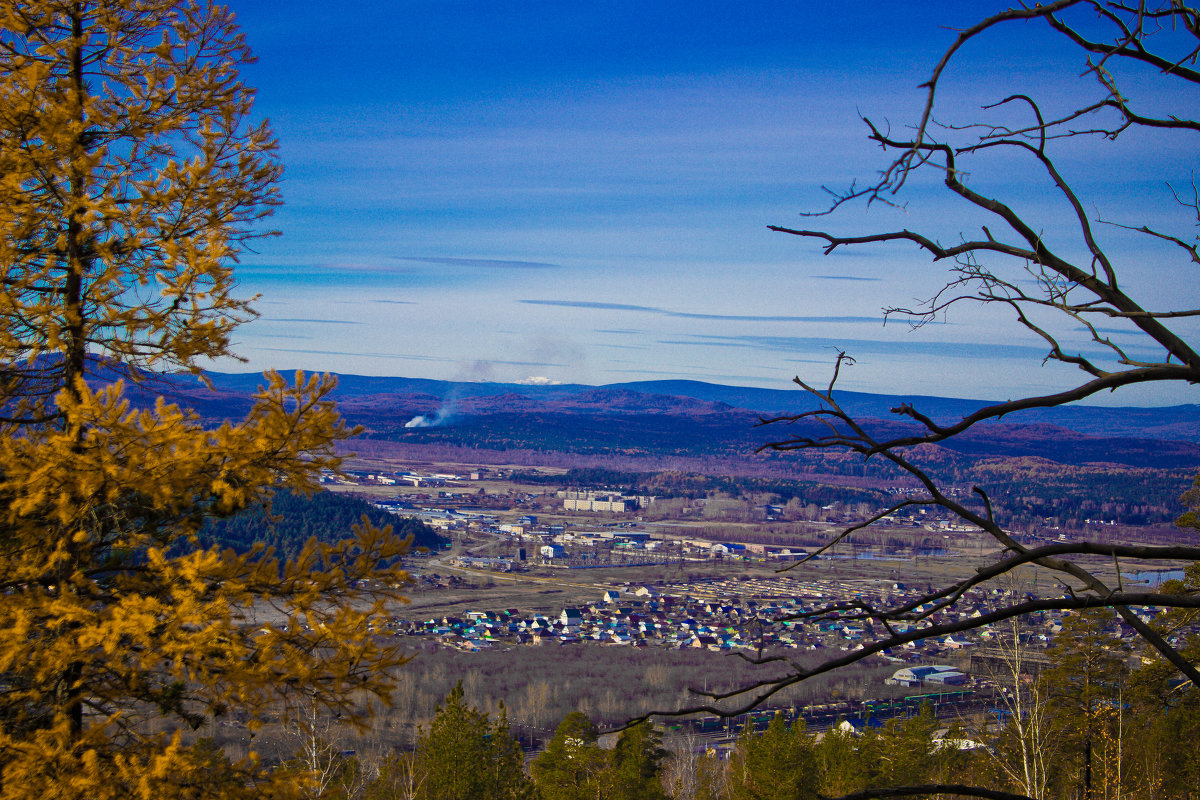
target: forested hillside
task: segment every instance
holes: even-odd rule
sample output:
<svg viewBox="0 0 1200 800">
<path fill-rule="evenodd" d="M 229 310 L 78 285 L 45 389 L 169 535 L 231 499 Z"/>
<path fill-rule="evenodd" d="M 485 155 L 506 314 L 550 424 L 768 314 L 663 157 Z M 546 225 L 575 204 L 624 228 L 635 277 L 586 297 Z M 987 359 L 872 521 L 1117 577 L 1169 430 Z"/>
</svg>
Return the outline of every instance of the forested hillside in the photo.
<svg viewBox="0 0 1200 800">
<path fill-rule="evenodd" d="M 311 537 L 328 544 L 350 537 L 353 526 L 365 517 L 375 526 L 391 525 L 398 536 L 413 536 L 413 547 L 437 548 L 443 541 L 432 528 L 413 518 L 401 518 L 380 510 L 360 499 L 330 492 L 320 492 L 309 497 L 280 489 L 273 495 L 270 510 L 259 507 L 250 508 L 228 519 L 208 519 L 199 534 L 201 546 L 229 547 L 241 552 L 260 542 L 274 548 L 278 556 L 290 558 L 295 556 Z"/>
<path fill-rule="evenodd" d="M 1180 514 L 1180 498 L 1195 474 L 1187 469 L 1128 468 L 1110 464 L 1071 466 L 1036 458 L 984 459 L 975 464 L 943 469 L 947 479 L 960 486 L 983 485 L 998 503 L 993 513 L 1007 525 L 1018 525 L 1027 530 L 1059 526 L 1073 528 L 1102 522 L 1123 525 L 1168 525 Z M 601 488 L 666 499 L 738 498 L 757 505 L 769 504 L 783 507 L 775 516 L 785 520 L 812 518 L 810 507 L 866 503 L 875 508 L 889 504 L 895 496 L 886 488 L 888 475 L 881 470 L 856 479 L 802 479 L 730 475 L 709 475 L 699 472 L 673 470 L 642 472 L 594 467 L 577 467 L 553 476 L 532 471 L 515 474 L 521 482 L 578 488 Z"/>
</svg>

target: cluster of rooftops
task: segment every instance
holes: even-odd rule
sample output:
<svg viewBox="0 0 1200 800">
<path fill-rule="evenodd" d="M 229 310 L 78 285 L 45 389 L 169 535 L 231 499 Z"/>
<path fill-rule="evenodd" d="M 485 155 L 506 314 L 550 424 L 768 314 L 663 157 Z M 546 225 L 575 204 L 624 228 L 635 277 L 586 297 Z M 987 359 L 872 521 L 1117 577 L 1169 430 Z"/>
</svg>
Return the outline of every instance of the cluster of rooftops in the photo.
<svg viewBox="0 0 1200 800">
<path fill-rule="evenodd" d="M 436 638 L 441 644 L 465 650 L 479 650 L 500 645 L 593 643 L 615 645 L 724 650 L 830 649 L 853 650 L 884 635 L 882 625 L 850 615 L 817 613 L 829 605 L 854 600 L 877 607 L 897 604 L 920 594 L 898 583 L 875 580 L 803 580 L 779 576 L 755 580 L 729 580 L 677 585 L 625 585 L 598 592 L 597 600 L 563 608 L 558 614 L 527 612 L 514 608 L 476 611 L 423 619 L 393 619 L 391 628 L 395 634 Z M 987 628 L 962 634 L 932 637 L 886 651 L 881 656 L 896 663 L 917 664 L 992 642 L 993 635 Z M 978 589 L 969 592 L 953 606 L 940 609 L 929 603 L 917 608 L 928 614 L 924 620 L 892 625 L 897 630 L 976 617 L 1010 598 L 1006 591 Z M 1024 637 L 1032 648 L 1047 647 L 1062 624 L 1063 613 L 1047 612 L 1030 618 Z M 911 672 L 902 669 L 893 677 L 897 684 L 961 683 L 966 676 L 954 669 L 922 666 Z"/>
</svg>

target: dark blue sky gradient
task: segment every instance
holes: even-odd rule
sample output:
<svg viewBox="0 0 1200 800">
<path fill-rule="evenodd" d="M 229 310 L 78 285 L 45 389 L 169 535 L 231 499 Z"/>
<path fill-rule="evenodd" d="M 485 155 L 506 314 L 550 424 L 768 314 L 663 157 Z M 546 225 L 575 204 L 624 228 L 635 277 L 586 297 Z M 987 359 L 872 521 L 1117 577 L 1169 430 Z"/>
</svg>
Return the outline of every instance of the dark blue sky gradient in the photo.
<svg viewBox="0 0 1200 800">
<path fill-rule="evenodd" d="M 262 318 L 239 331 L 239 349 L 251 368 L 302 368 L 417 377 L 605 383 L 637 377 L 687 378 L 783 388 L 801 363 L 809 380 L 824 382 L 836 347 L 858 347 L 865 357 L 841 378 L 846 389 L 989 397 L 1053 388 L 1078 377 L 1064 367 L 1041 367 L 1042 345 L 999 309 L 955 311 L 947 324 L 921 328 L 881 323 L 883 306 L 914 304 L 938 290 L 948 273 L 908 244 L 855 249 L 824 257 L 818 244 L 767 231 L 767 224 L 825 227 L 852 233 L 910 226 L 948 241 L 978 235 L 983 216 L 948 199 L 934 173 L 912 180 L 908 210 L 850 208 L 832 218 L 802 218 L 827 203 L 822 188 L 870 179 L 887 161 L 866 139 L 860 112 L 902 131 L 920 112 L 920 84 L 958 29 L 1004 6 L 993 3 L 763 3 L 340 2 L 232 0 L 232 6 L 259 61 L 243 73 L 280 139 L 285 205 L 271 223 L 284 235 L 260 242 L 237 271 L 246 293 L 259 293 Z M 1079 59 L 1042 28 L 1015 24 L 976 43 L 948 73 L 942 97 L 950 121 L 977 119 L 979 106 L 1017 90 L 1034 92 L 1051 108 L 1065 108 L 1092 90 Z M 1069 178 L 1095 194 L 1097 214 L 1142 224 L 1146 207 L 1187 231 L 1189 222 L 1161 198 L 1163 181 L 1188 176 L 1197 158 L 1170 137 L 1146 136 L 1107 149 L 1095 141 L 1066 143 L 1056 153 Z M 979 161 L 972 185 L 1010 200 L 1073 257 L 1080 251 L 1052 188 L 1026 165 L 999 152 Z M 1144 280 L 1150 305 L 1178 300 L 1154 278 L 1173 255 L 1118 236 L 1113 251 L 1130 260 L 1130 282 Z M 1154 81 L 1133 75 L 1129 86 L 1152 97 Z M 1188 398 L 1155 396 L 1130 400 L 1177 403 Z"/>
</svg>

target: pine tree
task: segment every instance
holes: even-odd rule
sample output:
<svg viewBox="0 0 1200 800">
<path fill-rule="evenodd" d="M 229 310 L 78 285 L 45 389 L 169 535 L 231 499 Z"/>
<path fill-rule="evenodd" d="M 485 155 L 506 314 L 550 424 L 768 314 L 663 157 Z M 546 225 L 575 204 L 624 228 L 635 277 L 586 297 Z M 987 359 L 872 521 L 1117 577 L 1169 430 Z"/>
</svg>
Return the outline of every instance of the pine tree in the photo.
<svg viewBox="0 0 1200 800">
<path fill-rule="evenodd" d="M 1116 619 L 1109 609 L 1094 609 L 1072 614 L 1066 618 L 1048 653 L 1052 666 L 1043 673 L 1053 712 L 1058 716 L 1056 723 L 1061 733 L 1057 778 L 1062 785 L 1081 787 L 1083 800 L 1089 800 L 1105 774 L 1106 739 L 1112 732 L 1105 729 L 1117 728 L 1123 699 L 1120 692 L 1128 673 L 1128 644 L 1108 631 Z"/>
<path fill-rule="evenodd" d="M 872 784 L 878 786 L 912 785 L 937 782 L 941 778 L 939 766 L 958 751 L 939 749 L 934 740 L 934 734 L 940 723 L 928 705 L 923 705 L 919 714 L 907 719 L 892 719 L 881 728 L 870 731 L 864 746 L 874 761 Z"/>
<path fill-rule="evenodd" d="M 503 706 L 495 724 L 490 722 L 489 715 L 466 705 L 461 680 L 439 707 L 430 727 L 419 739 L 413 768 L 418 799 L 423 800 L 473 800 L 477 798 L 495 798 L 499 800 L 515 800 L 532 796 L 533 787 L 523 770 L 523 754 L 516 740 L 511 736 Z"/>
<path fill-rule="evenodd" d="M 660 776 L 662 763 L 667 754 L 661 745 L 661 736 L 648 722 L 642 722 L 621 732 L 611 755 L 610 765 L 602 775 L 603 797 L 607 800 L 667 800 Z"/>
<path fill-rule="evenodd" d="M 738 742 L 731 764 L 731 783 L 729 797 L 733 800 L 799 800 L 816 797 L 819 777 L 812 741 L 806 732 L 802 720 L 790 726 L 778 712 L 762 735 L 747 731 Z"/>
<path fill-rule="evenodd" d="M 1188 680 L 1181 680 L 1175 667 L 1151 651 L 1143 651 L 1140 666 L 1129 676 L 1120 700 L 1126 715 L 1122 721 L 1124 730 L 1123 752 L 1129 764 L 1124 771 L 1123 790 L 1130 795 L 1139 790 L 1146 796 L 1158 798 L 1190 798 L 1200 784 L 1200 751 L 1194 745 L 1200 738 L 1200 690 Z M 1178 650 L 1193 664 L 1200 663 L 1200 635 L 1196 632 L 1197 608 L 1177 608 L 1159 612 L 1154 621 L 1155 628 L 1174 643 Z M 1182 578 L 1164 582 L 1159 589 L 1163 594 L 1182 595 L 1200 592 L 1200 563 L 1194 562 L 1186 567 Z M 1198 528 L 1196 508 L 1200 496 L 1195 487 L 1182 496 L 1190 511 L 1176 522 L 1181 527 Z"/>
<path fill-rule="evenodd" d="M 823 794 L 834 797 L 861 790 L 867 786 L 870 777 L 868 753 L 864 752 L 861 741 L 856 733 L 840 726 L 833 726 L 814 747 L 814 756 L 820 778 L 820 786 Z"/>
<path fill-rule="evenodd" d="M 609 754 L 598 745 L 598 729 L 583 712 L 572 712 L 563 719 L 546 748 L 531 764 L 531 772 L 542 800 L 586 800 L 603 797 L 603 786 L 600 779 L 609 765 Z"/>
<path fill-rule="evenodd" d="M 147 383 L 163 371 L 198 371 L 202 359 L 230 356 L 230 333 L 254 313 L 234 292 L 231 265 L 279 200 L 274 141 L 267 126 L 249 124 L 253 93 L 237 79 L 250 54 L 228 11 L 203 0 L 10 0 L 0 5 L 0 256 L 6 268 L 0 303 L 0 797 L 228 797 L 285 788 L 250 761 L 234 766 L 184 746 L 179 730 L 235 713 L 254 725 L 266 715 L 287 715 L 290 702 L 356 717 L 361 698 L 388 696 L 387 670 L 405 660 L 395 647 L 371 636 L 372 620 L 405 579 L 393 564 L 405 546 L 389 532 L 365 526 L 345 544 L 309 546 L 285 563 L 259 548 L 242 554 L 188 546 L 206 516 L 228 516 L 261 500 L 274 485 L 311 489 L 320 470 L 337 466 L 332 444 L 347 434 L 328 399 L 329 379 L 269 375 L 246 419 L 206 430 L 192 413 L 160 400 L 152 409 L 135 409 L 122 397 L 126 380 Z M 379 594 L 364 598 L 352 588 L 365 577 Z"/>
</svg>

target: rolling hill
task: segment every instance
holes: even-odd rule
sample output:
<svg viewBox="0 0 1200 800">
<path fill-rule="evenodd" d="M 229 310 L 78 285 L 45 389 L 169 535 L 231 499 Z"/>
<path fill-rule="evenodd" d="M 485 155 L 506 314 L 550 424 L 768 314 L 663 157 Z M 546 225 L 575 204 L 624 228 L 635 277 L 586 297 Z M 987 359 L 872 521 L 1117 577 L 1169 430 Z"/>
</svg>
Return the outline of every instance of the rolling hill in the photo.
<svg viewBox="0 0 1200 800">
<path fill-rule="evenodd" d="M 726 386 L 695 381 L 646 381 L 603 386 L 464 383 L 418 379 L 342 375 L 335 396 L 347 421 L 365 427 L 367 438 L 419 445 L 438 445 L 502 451 L 520 450 L 639 456 L 749 457 L 764 444 L 788 436 L 817 434 L 821 429 L 813 421 L 761 427 L 759 419 L 817 408 L 816 399 L 800 390 L 777 390 Z M 964 435 L 939 446 L 942 460 L 1037 457 L 1064 464 L 1109 463 L 1131 467 L 1200 468 L 1200 405 L 1159 408 L 1116 408 L 1079 405 L 1031 412 L 979 425 Z M 191 378 L 156 379 L 138 390 L 146 403 L 160 393 L 214 421 L 242 416 L 262 379 L 260 375 L 210 373 L 211 390 Z M 943 424 L 988 404 L 984 401 L 839 392 L 839 403 L 869 423 L 873 433 L 894 435 L 915 430 L 915 425 L 889 412 L 903 401 L 914 404 Z"/>
</svg>

